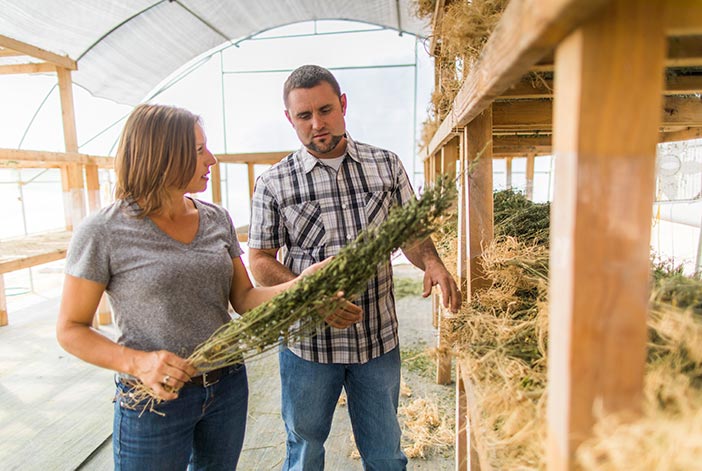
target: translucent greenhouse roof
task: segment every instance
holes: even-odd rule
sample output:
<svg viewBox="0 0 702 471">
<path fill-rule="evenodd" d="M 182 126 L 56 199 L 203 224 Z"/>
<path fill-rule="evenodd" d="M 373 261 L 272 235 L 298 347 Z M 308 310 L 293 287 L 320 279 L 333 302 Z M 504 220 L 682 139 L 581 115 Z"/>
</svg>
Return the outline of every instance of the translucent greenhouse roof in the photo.
<svg viewBox="0 0 702 471">
<path fill-rule="evenodd" d="M 165 79 L 188 62 L 210 51 L 239 42 L 267 30 L 289 24 L 311 20 L 340 19 L 367 23 L 420 36 L 428 35 L 429 25 L 413 16 L 413 0 L 257 0 L 60 0 L 0 0 L 0 34 L 58 55 L 65 55 L 77 62 L 77 70 L 73 71 L 72 80 L 96 96 L 127 104 L 136 104 Z M 13 63 L 13 57 L 0 57 L 0 65 Z"/>
</svg>

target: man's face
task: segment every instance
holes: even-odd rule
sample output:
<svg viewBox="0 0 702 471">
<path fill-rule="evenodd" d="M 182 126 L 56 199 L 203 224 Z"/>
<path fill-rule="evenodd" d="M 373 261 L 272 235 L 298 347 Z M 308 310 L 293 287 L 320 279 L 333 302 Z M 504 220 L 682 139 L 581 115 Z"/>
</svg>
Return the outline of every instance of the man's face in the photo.
<svg viewBox="0 0 702 471">
<path fill-rule="evenodd" d="M 299 139 L 312 155 L 319 158 L 331 158 L 340 157 L 345 151 L 345 124 L 346 98 L 345 93 L 338 97 L 329 83 L 324 81 L 311 88 L 299 88 L 291 90 L 287 98 L 287 109 L 285 113 L 287 118 L 295 130 Z"/>
</svg>

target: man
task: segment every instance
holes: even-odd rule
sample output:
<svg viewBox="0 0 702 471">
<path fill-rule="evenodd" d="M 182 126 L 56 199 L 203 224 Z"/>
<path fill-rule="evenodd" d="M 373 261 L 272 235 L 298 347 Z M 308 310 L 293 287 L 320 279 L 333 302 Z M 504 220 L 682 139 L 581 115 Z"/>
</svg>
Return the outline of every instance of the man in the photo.
<svg viewBox="0 0 702 471">
<path fill-rule="evenodd" d="M 292 72 L 284 84 L 285 114 L 304 146 L 261 175 L 255 186 L 249 237 L 250 265 L 255 279 L 265 286 L 290 280 L 308 265 L 336 254 L 364 228 L 377 226 L 384 221 L 392 205 L 404 203 L 415 197 L 400 159 L 391 152 L 351 140 L 345 129 L 346 98 L 331 72 L 319 66 L 305 65 Z M 355 440 L 366 470 L 405 470 L 407 460 L 400 448 L 400 428 L 396 417 L 400 382 L 400 359 L 390 260 L 379 266 L 377 273 L 357 302 L 363 310 L 363 318 L 348 316 L 320 329 L 313 335 L 296 344 L 283 346 L 279 355 L 282 390 L 282 413 L 287 432 L 287 452 L 283 470 L 321 470 L 324 466 L 324 443 L 329 433 L 336 404 L 342 388 L 346 391 Z M 433 285 L 440 285 L 445 305 L 455 311 L 460 307 L 461 298 L 456 284 L 440 260 L 432 242 L 425 239 L 402 249 L 412 263 L 424 271 L 424 297 L 428 296 Z M 279 249 L 283 249 L 281 264 L 276 258 Z"/>
</svg>

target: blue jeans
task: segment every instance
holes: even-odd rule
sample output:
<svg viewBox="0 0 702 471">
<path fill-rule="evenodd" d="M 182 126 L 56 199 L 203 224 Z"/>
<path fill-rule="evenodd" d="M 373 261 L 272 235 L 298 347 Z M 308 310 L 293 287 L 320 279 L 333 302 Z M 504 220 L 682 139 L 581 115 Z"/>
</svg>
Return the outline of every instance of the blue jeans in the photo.
<svg viewBox="0 0 702 471">
<path fill-rule="evenodd" d="M 287 450 L 283 470 L 312 471 L 324 469 L 324 444 L 330 432 L 334 411 L 343 386 L 346 391 L 349 414 L 357 447 L 360 453 L 364 469 L 389 471 L 406 469 L 407 460 L 400 446 L 401 432 L 397 418 L 400 381 L 400 354 L 397 348 L 364 364 L 324 364 L 303 360 L 283 346 L 279 354 L 282 395 L 282 414 L 287 433 Z"/>
<path fill-rule="evenodd" d="M 217 383 L 206 387 L 198 385 L 187 385 L 182 388 L 177 399 L 164 402 L 155 407 L 161 415 L 137 407 L 135 411 L 124 407 L 119 395 L 129 391 L 130 387 L 117 381 L 117 396 L 114 409 L 113 440 L 114 470 L 184 470 L 188 468 L 194 470 L 232 470 L 236 467 L 243 444 L 248 404 L 248 385 L 245 365 L 240 365 L 230 374 L 221 378 Z"/>
</svg>

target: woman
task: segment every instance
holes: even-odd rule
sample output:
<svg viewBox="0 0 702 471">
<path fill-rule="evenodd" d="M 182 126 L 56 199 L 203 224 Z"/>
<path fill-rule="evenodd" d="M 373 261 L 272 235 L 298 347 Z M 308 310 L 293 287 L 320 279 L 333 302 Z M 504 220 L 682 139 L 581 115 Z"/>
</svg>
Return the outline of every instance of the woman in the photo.
<svg viewBox="0 0 702 471">
<path fill-rule="evenodd" d="M 66 273 L 57 328 L 58 341 L 65 350 L 88 362 L 117 371 L 113 439 L 115 469 L 185 469 L 190 462 L 192 469 L 235 469 L 243 443 L 248 396 L 245 365 L 225 367 L 202 376 L 184 359 L 222 324 L 229 321 L 228 302 L 241 314 L 294 284 L 296 280 L 269 288 L 253 288 L 240 257 L 242 253 L 229 215 L 223 208 L 187 196 L 206 190 L 210 168 L 217 161 L 207 147 L 200 119 L 186 110 L 160 105 L 139 105 L 129 117 L 122 134 L 115 162 L 117 201 L 84 220 L 73 235 L 66 261 Z M 91 329 L 91 322 L 103 292 L 107 292 L 120 334 L 116 343 Z M 132 406 L 126 399 L 137 379 L 150 388 L 161 401 L 151 413 Z M 360 309 L 348 306 L 330 324 L 343 327 L 359 319 Z M 300 276 L 319 268 L 320 264 Z"/>
</svg>

